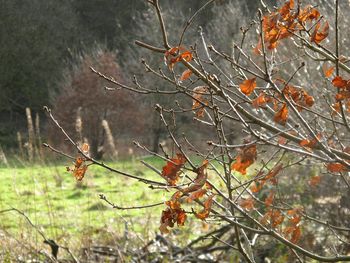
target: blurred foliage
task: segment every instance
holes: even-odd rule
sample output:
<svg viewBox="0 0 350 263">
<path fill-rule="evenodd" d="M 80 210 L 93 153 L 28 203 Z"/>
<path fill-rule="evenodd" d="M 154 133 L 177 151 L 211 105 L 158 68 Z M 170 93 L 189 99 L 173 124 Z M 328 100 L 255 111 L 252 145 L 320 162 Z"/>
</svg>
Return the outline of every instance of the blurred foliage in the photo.
<svg viewBox="0 0 350 263">
<path fill-rule="evenodd" d="M 9 1 L 2 0 L 0 12 L 0 36 L 0 56 L 1 60 L 0 67 L 0 118 L 2 125 L 0 132 L 0 145 L 12 146 L 13 142 L 9 139 L 9 135 L 13 137 L 19 129 L 25 125 L 25 108 L 30 107 L 36 112 L 40 111 L 43 105 L 49 104 L 49 95 L 50 89 L 57 89 L 57 84 L 61 75 L 61 71 L 64 67 L 64 61 L 70 57 L 71 52 L 70 47 L 78 46 L 78 40 L 76 36 L 78 31 L 78 25 L 69 0 L 64 0 L 59 2 L 52 0 L 42 1 L 38 0 L 28 1 L 13 0 Z"/>
<path fill-rule="evenodd" d="M 63 72 L 77 64 L 75 58 L 99 45 L 103 45 L 117 54 L 118 62 L 122 67 L 129 66 L 130 52 L 135 51 L 134 41 L 144 26 L 140 21 L 147 20 L 147 13 L 153 13 L 145 1 L 135 0 L 124 1 L 120 0 L 66 0 L 58 1 L 52 0 L 40 1 L 0 0 L 0 21 L 1 25 L 0 30 L 0 57 L 1 61 L 0 66 L 0 120 L 2 124 L 0 128 L 0 145 L 7 148 L 16 146 L 15 136 L 17 131 L 26 132 L 25 108 L 30 107 L 33 113 L 42 113 L 42 106 L 47 105 L 52 106 L 52 103 L 61 92 Z M 164 18 L 178 21 L 170 31 L 183 27 L 185 19 L 189 17 L 206 2 L 206 0 L 192 1 L 177 1 L 175 9 L 173 1 L 169 0 L 161 0 L 161 6 L 164 11 L 172 11 Z M 225 1 L 218 1 L 199 15 L 193 27 L 196 31 L 198 25 L 204 26 L 217 16 L 220 6 L 226 4 Z M 247 7 L 248 12 L 255 12 L 258 3 L 250 0 Z M 156 28 L 153 32 L 159 34 L 159 28 Z M 246 1 L 233 0 L 234 3 Z"/>
<path fill-rule="evenodd" d="M 90 66 L 108 76 L 112 76 L 119 81 L 123 83 L 123 75 L 119 66 L 116 62 L 116 56 L 113 52 L 96 49 L 93 54 L 85 54 L 79 59 L 79 63 L 70 71 L 67 74 L 65 82 L 62 86 L 62 91 L 53 102 L 53 109 L 59 122 L 72 137 L 77 141 L 81 143 L 83 139 L 89 142 L 92 156 L 101 159 L 107 147 L 108 136 L 103 128 L 102 123 L 103 119 L 107 121 L 112 132 L 118 142 L 120 137 L 125 135 L 130 136 L 144 132 L 145 123 L 147 111 L 143 106 L 140 98 L 125 90 L 105 91 L 103 88 L 111 84 L 91 71 Z M 49 141 L 55 145 L 61 145 L 64 140 L 61 132 L 53 125 L 49 125 L 48 130 Z M 114 137 L 109 139 L 114 141 Z"/>
</svg>

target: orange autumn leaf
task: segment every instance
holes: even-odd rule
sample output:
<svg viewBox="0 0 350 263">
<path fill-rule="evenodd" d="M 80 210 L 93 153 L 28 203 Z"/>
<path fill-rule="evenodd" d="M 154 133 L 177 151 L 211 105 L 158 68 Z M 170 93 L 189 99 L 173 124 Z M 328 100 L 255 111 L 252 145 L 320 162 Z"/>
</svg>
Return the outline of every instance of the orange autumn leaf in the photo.
<svg viewBox="0 0 350 263">
<path fill-rule="evenodd" d="M 311 20 L 315 20 L 319 18 L 320 16 L 320 12 L 315 8 L 311 8 L 311 10 L 309 12 L 307 19 Z"/>
<path fill-rule="evenodd" d="M 171 209 L 173 208 L 168 207 L 167 209 L 162 211 L 161 220 L 161 224 L 159 228 L 162 234 L 163 233 L 169 233 L 169 231 L 168 227 L 172 228 L 172 226 L 173 228 L 176 222 L 178 226 L 183 226 L 186 220 L 187 216 L 184 210 L 181 208 Z"/>
<path fill-rule="evenodd" d="M 161 220 L 161 224 L 159 228 L 162 234 L 166 234 L 170 232 L 168 228 L 169 227 L 173 227 L 174 225 L 172 217 L 172 211 L 169 209 L 162 211 Z"/>
<path fill-rule="evenodd" d="M 343 100 L 348 99 L 350 98 L 350 91 L 348 90 L 342 90 L 338 92 L 335 97 L 336 100 L 339 101 Z"/>
<path fill-rule="evenodd" d="M 262 31 L 264 38 L 264 42 L 266 43 L 267 49 L 271 50 L 277 48 L 280 40 L 287 38 L 293 35 L 306 30 L 306 26 L 305 23 L 309 21 L 316 20 L 320 17 L 319 11 L 310 5 L 306 6 L 303 10 L 298 4 L 298 8 L 295 8 L 295 0 L 286 1 L 281 8 L 274 12 L 271 12 L 263 17 L 262 24 Z M 317 27 L 313 35 L 313 42 L 320 42 L 327 37 L 329 29 L 328 23 L 326 23 L 320 30 L 320 26 L 315 26 Z M 257 43 L 259 44 L 254 48 L 254 53 L 259 55 L 261 52 L 261 43 Z"/>
<path fill-rule="evenodd" d="M 302 107 L 312 107 L 314 103 L 315 102 L 313 97 L 307 93 L 304 89 L 293 87 L 295 86 L 287 85 L 283 90 L 283 94 L 287 97 L 293 100 L 297 105 L 298 110 L 301 111 L 302 109 Z"/>
<path fill-rule="evenodd" d="M 300 226 L 289 226 L 285 228 L 284 233 L 287 237 L 287 238 L 290 237 L 289 239 L 292 243 L 297 244 L 301 237 L 301 230 Z"/>
<path fill-rule="evenodd" d="M 301 229 L 298 225 L 293 231 L 292 233 L 291 240 L 289 240 L 293 243 L 297 243 L 300 239 L 301 235 Z"/>
<path fill-rule="evenodd" d="M 170 208 L 174 210 L 179 209 L 181 208 L 181 204 L 177 198 L 172 197 L 172 199 L 168 201 L 165 202 L 166 205 Z"/>
<path fill-rule="evenodd" d="M 325 62 L 322 67 L 323 72 L 326 78 L 327 78 L 331 77 L 333 73 L 335 68 L 334 66 L 329 67 L 328 68 L 326 63 Z"/>
<path fill-rule="evenodd" d="M 327 169 L 328 171 L 333 173 L 338 172 L 345 172 L 349 170 L 342 164 L 340 163 L 330 163 L 328 164 L 327 165 Z"/>
<path fill-rule="evenodd" d="M 187 216 L 185 210 L 181 208 L 181 205 L 178 199 L 181 195 L 181 191 L 179 196 L 178 192 L 177 191 L 173 196 L 172 199 L 164 203 L 168 206 L 167 209 L 162 211 L 161 219 L 160 222 L 161 224 L 159 228 L 162 234 L 163 233 L 168 233 L 170 232 L 168 228 L 173 228 L 176 222 L 178 226 L 183 226 L 186 220 Z"/>
<path fill-rule="evenodd" d="M 205 184 L 207 180 L 208 175 L 206 171 L 206 169 L 208 165 L 208 160 L 204 160 L 201 166 L 198 168 L 196 170 L 197 175 L 195 179 L 192 184 L 188 187 L 180 190 L 183 194 L 186 194 L 194 192 L 202 188 Z"/>
<path fill-rule="evenodd" d="M 275 228 L 279 225 L 283 223 L 284 219 L 284 217 L 282 213 L 278 210 L 274 210 L 271 215 L 271 223 L 273 228 Z"/>
<path fill-rule="evenodd" d="M 178 61 L 178 59 L 177 59 L 180 49 L 180 47 L 174 47 L 165 52 L 164 57 L 165 64 L 169 66 L 168 67 L 172 69 L 174 66 Z"/>
<path fill-rule="evenodd" d="M 235 159 L 237 160 L 231 165 L 231 169 L 240 172 L 242 174 L 246 174 L 246 170 L 249 166 L 253 164 L 254 161 L 250 159 L 244 160 L 243 160 L 241 156 L 239 156 Z"/>
<path fill-rule="evenodd" d="M 279 34 L 279 39 L 283 39 L 288 37 L 292 35 L 291 31 L 292 32 L 293 32 L 297 26 L 297 23 L 293 23 L 292 25 L 288 26 L 282 26 L 281 25 Z"/>
<path fill-rule="evenodd" d="M 318 185 L 321 181 L 321 177 L 319 176 L 315 176 L 311 177 L 311 178 L 308 183 L 309 183 L 309 185 L 314 187 Z"/>
<path fill-rule="evenodd" d="M 294 0 L 289 0 L 291 1 L 287 1 L 279 10 L 280 15 L 285 18 L 290 12 L 292 8 L 293 10 L 294 6 Z"/>
<path fill-rule="evenodd" d="M 274 98 L 272 98 L 273 105 L 273 109 L 274 111 L 278 111 L 279 106 L 278 105 L 278 100 Z"/>
<path fill-rule="evenodd" d="M 267 98 L 265 93 L 261 92 L 257 98 L 253 100 L 252 101 L 252 106 L 255 108 L 261 107 L 266 105 L 266 104 L 269 100 L 269 98 Z"/>
<path fill-rule="evenodd" d="M 278 28 L 273 28 L 264 36 L 266 36 L 266 40 L 269 42 L 268 49 L 274 49 L 276 48 L 278 44 L 278 40 L 280 39 L 281 34 L 281 30 Z"/>
<path fill-rule="evenodd" d="M 186 220 L 187 216 L 184 210 L 183 209 L 178 212 L 176 221 L 179 226 L 183 226 Z"/>
<path fill-rule="evenodd" d="M 283 90 L 283 94 L 287 97 L 291 98 L 294 102 L 298 103 L 301 97 L 301 90 L 293 86 L 289 85 L 287 85 Z"/>
<path fill-rule="evenodd" d="M 289 220 L 288 225 L 284 230 L 283 232 L 289 240 L 293 243 L 297 243 L 299 240 L 301 236 L 301 227 L 300 229 L 301 216 L 302 208 L 295 208 L 287 211 L 287 215 L 290 216 Z"/>
<path fill-rule="evenodd" d="M 267 223 L 269 222 L 272 228 L 276 228 L 278 225 L 282 224 L 284 220 L 284 216 L 283 215 L 279 210 L 275 210 L 269 209 L 264 215 L 261 219 L 260 222 L 265 225 L 269 224 Z"/>
<path fill-rule="evenodd" d="M 313 140 L 311 141 L 307 139 L 304 139 L 300 141 L 299 144 L 300 146 L 313 148 L 313 146 L 317 143 L 316 139 L 315 141 Z"/>
<path fill-rule="evenodd" d="M 278 112 L 276 112 L 274 117 L 274 121 L 282 125 L 285 125 L 288 117 L 288 109 L 286 103 L 284 103 Z"/>
<path fill-rule="evenodd" d="M 295 7 L 295 1 L 294 0 L 290 0 L 289 3 L 289 8 L 292 9 Z"/>
<path fill-rule="evenodd" d="M 301 236 L 301 230 L 300 226 L 297 226 L 293 225 L 285 228 L 284 233 L 287 237 L 290 236 L 289 240 L 293 243 L 297 243 L 300 240 Z"/>
<path fill-rule="evenodd" d="M 307 107 L 311 107 L 313 106 L 315 101 L 314 98 L 306 93 L 304 93 L 304 101 Z"/>
<path fill-rule="evenodd" d="M 290 224 L 295 225 L 299 224 L 299 223 L 301 220 L 301 214 L 300 216 L 299 211 L 297 211 L 297 213 L 293 215 L 291 219 L 289 219 Z"/>
<path fill-rule="evenodd" d="M 75 168 L 79 168 L 83 163 L 84 161 L 82 157 L 77 157 L 76 160 L 75 164 Z"/>
<path fill-rule="evenodd" d="M 202 220 L 206 219 L 209 215 L 210 213 L 213 200 L 214 195 L 210 195 L 212 196 L 209 196 L 207 200 L 203 203 L 204 208 L 203 210 L 197 213 L 196 212 L 194 213 L 197 218 Z"/>
<path fill-rule="evenodd" d="M 283 90 L 283 94 L 287 97 L 293 100 L 297 105 L 298 110 L 301 111 L 303 110 L 303 107 L 309 107 L 309 108 L 313 106 L 316 100 L 303 89 L 294 87 L 295 86 L 287 85 Z"/>
<path fill-rule="evenodd" d="M 342 164 L 338 162 L 334 163 L 329 163 L 327 166 L 328 171 L 333 172 L 344 172 L 349 171 L 348 167 L 344 164 Z M 350 146 L 346 146 L 342 151 L 345 153 L 350 154 Z M 350 161 L 348 158 L 347 163 L 349 163 Z"/>
<path fill-rule="evenodd" d="M 253 164 L 257 157 L 256 145 L 251 145 L 243 148 L 238 155 L 234 163 L 232 163 L 231 168 L 231 169 L 239 172 L 244 175 L 245 173 L 246 175 L 246 170 L 249 166 Z"/>
<path fill-rule="evenodd" d="M 311 36 L 311 42 L 316 42 L 314 43 L 318 44 L 321 42 L 328 36 L 329 32 L 329 24 L 327 20 L 321 29 L 321 23 L 319 22 L 317 23 L 313 32 Z"/>
<path fill-rule="evenodd" d="M 256 78 L 254 77 L 255 78 L 245 80 L 239 85 L 241 92 L 248 96 L 251 94 L 256 87 Z"/>
<path fill-rule="evenodd" d="M 73 174 L 76 179 L 76 180 L 81 181 L 84 177 L 85 174 L 87 170 L 87 165 L 82 165 L 81 167 L 74 169 Z"/>
<path fill-rule="evenodd" d="M 251 197 L 246 199 L 241 199 L 238 203 L 239 206 L 247 211 L 251 211 L 251 210 L 255 209 L 254 204 L 255 204 L 255 200 Z"/>
<path fill-rule="evenodd" d="M 181 47 L 174 47 L 170 49 L 165 52 L 165 57 L 167 57 L 171 55 L 173 56 L 177 56 L 179 51 Z"/>
<path fill-rule="evenodd" d="M 320 133 L 315 136 L 318 138 L 308 139 L 304 139 L 301 141 L 300 141 L 299 145 L 303 147 L 311 148 L 311 149 L 315 147 L 315 146 L 322 137 L 322 136 Z"/>
<path fill-rule="evenodd" d="M 258 193 L 262 188 L 263 184 L 259 183 L 258 185 L 256 182 L 253 182 L 250 188 L 250 190 L 254 193 Z"/>
<path fill-rule="evenodd" d="M 85 155 L 89 155 L 89 149 L 90 147 L 88 143 L 84 143 L 81 148 L 81 150 Z"/>
<path fill-rule="evenodd" d="M 258 193 L 262 189 L 265 184 L 267 180 L 265 179 L 266 175 L 265 177 L 261 179 L 257 179 L 251 183 L 250 190 L 254 193 Z M 263 176 L 263 172 L 261 170 L 256 176 L 256 177 L 260 177 Z"/>
<path fill-rule="evenodd" d="M 192 60 L 193 57 L 191 52 L 190 51 L 187 51 L 183 52 L 183 53 L 179 55 L 180 59 L 183 59 L 188 62 Z"/>
<path fill-rule="evenodd" d="M 266 34 L 271 30 L 276 27 L 277 23 L 276 19 L 278 14 L 276 13 L 278 12 L 275 12 L 264 16 L 263 18 L 262 25 L 262 29 L 265 34 Z"/>
<path fill-rule="evenodd" d="M 85 163 L 85 159 L 79 156 L 80 157 L 77 157 L 74 164 L 74 168 L 66 167 L 68 172 L 72 172 L 72 173 L 76 179 L 76 180 L 80 181 L 83 179 L 88 167 Z"/>
<path fill-rule="evenodd" d="M 260 191 L 265 184 L 268 181 L 275 185 L 278 183 L 276 182 L 278 182 L 276 177 L 283 167 L 283 166 L 284 165 L 280 164 L 271 169 L 263 178 L 256 180 L 258 181 L 253 182 L 251 188 L 250 186 L 250 190 L 254 193 L 256 193 Z"/>
<path fill-rule="evenodd" d="M 265 199 L 265 203 L 266 207 L 267 207 L 271 206 L 274 200 L 274 195 L 275 195 L 273 191 L 270 191 L 270 192 L 267 198 Z"/>
<path fill-rule="evenodd" d="M 198 199 L 202 197 L 207 193 L 207 189 L 200 189 L 196 191 L 191 193 L 189 197 L 185 200 L 189 203 L 193 201 L 194 200 Z"/>
<path fill-rule="evenodd" d="M 285 228 L 283 232 L 286 236 L 289 235 L 294 231 L 295 227 L 293 226 L 289 226 L 285 227 Z"/>
<path fill-rule="evenodd" d="M 173 200 L 178 201 L 183 195 L 184 194 L 180 191 L 178 191 L 174 193 L 171 198 L 171 202 Z"/>
<path fill-rule="evenodd" d="M 203 104 L 206 105 L 210 104 L 209 103 L 208 100 L 202 96 L 208 94 L 208 87 L 206 86 L 198 86 L 193 89 L 193 95 L 192 93 L 193 99 L 192 110 L 195 112 L 196 116 L 196 117 L 200 118 L 204 117 L 204 108 Z"/>
<path fill-rule="evenodd" d="M 346 80 L 341 77 L 342 76 L 336 76 L 332 81 L 333 86 L 337 87 L 335 88 L 343 89 L 349 86 L 349 80 Z"/>
<path fill-rule="evenodd" d="M 182 81 L 186 80 L 191 76 L 192 72 L 190 69 L 188 69 L 184 71 L 181 76 L 179 80 Z"/>
<path fill-rule="evenodd" d="M 171 158 L 163 168 L 162 171 L 162 176 L 169 184 L 170 185 L 176 185 L 176 183 L 179 177 L 180 171 L 181 167 L 182 168 L 186 161 L 185 157 L 182 154 L 178 153 L 176 158 Z"/>
<path fill-rule="evenodd" d="M 297 15 L 293 10 L 294 6 L 294 0 L 285 3 L 277 12 L 273 12 L 263 17 L 263 25 L 262 30 L 264 34 L 264 40 L 267 45 L 267 48 L 271 50 L 276 48 L 280 40 L 289 37 L 293 35 L 292 33 L 298 30 L 303 28 L 299 25 L 295 19 Z"/>
<path fill-rule="evenodd" d="M 311 5 L 307 5 L 303 10 L 302 9 L 298 16 L 298 21 L 301 22 L 305 22 L 309 20 L 309 21 L 313 20 L 317 20 L 320 16 L 320 15 L 319 11 L 315 8 L 314 9 Z"/>
<path fill-rule="evenodd" d="M 164 60 L 166 64 L 172 70 L 175 65 L 175 64 L 179 62 L 183 59 L 188 62 L 192 60 L 192 53 L 184 48 L 185 47 L 174 47 L 165 52 L 164 56 Z"/>
</svg>

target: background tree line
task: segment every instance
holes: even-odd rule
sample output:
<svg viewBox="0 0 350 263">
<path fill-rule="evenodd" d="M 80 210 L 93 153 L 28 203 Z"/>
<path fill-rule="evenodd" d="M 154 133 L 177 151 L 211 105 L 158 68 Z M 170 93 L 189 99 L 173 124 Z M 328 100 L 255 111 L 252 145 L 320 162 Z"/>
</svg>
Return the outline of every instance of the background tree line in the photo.
<svg viewBox="0 0 350 263">
<path fill-rule="evenodd" d="M 45 1 L 35 0 L 31 1 L 7 0 L 1 0 L 0 21 L 1 46 L 0 51 L 0 119 L 1 123 L 0 132 L 0 145 L 5 148 L 10 148 L 16 146 L 16 132 L 25 130 L 26 123 L 25 108 L 30 107 L 32 111 L 41 114 L 43 105 L 55 105 L 56 101 L 61 100 L 67 83 L 67 76 L 73 76 L 77 66 L 82 61 L 82 57 L 92 54 L 94 50 L 101 48 L 114 53 L 122 76 L 123 72 L 140 73 L 138 64 L 132 60 L 141 54 L 133 55 L 136 50 L 133 43 L 137 36 L 151 34 L 157 34 L 157 29 L 149 32 L 149 27 L 143 26 L 149 18 L 149 12 L 153 12 L 144 1 L 134 0 L 127 1 L 117 0 L 95 0 L 89 1 L 79 0 Z M 175 9 L 172 1 L 164 0 L 162 6 L 164 10 L 170 10 L 167 18 L 175 23 L 183 23 L 183 17 L 190 17 L 193 12 L 203 5 L 206 1 L 177 1 Z M 254 1 L 240 1 L 218 1 L 208 9 L 196 20 L 196 25 L 192 28 L 196 31 L 199 25 L 204 27 L 212 21 L 220 17 L 215 8 L 232 2 L 241 11 L 240 5 L 245 5 L 244 9 L 249 15 L 249 10 L 254 10 L 258 3 Z M 156 124 L 157 120 L 148 120 L 152 127 L 156 145 L 161 136 L 161 131 Z M 235 31 L 239 31 L 237 27 L 231 27 Z M 160 100 L 155 98 L 148 103 Z"/>
</svg>

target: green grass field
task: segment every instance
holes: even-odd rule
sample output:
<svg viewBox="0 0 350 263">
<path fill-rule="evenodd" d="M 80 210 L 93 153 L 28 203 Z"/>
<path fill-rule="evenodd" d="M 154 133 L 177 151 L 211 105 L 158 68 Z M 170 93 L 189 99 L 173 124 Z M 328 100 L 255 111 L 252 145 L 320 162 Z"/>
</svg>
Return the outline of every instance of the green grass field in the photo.
<svg viewBox="0 0 350 263">
<path fill-rule="evenodd" d="M 0 211 L 15 208 L 25 213 L 37 228 L 32 227 L 24 217 L 14 211 L 6 212 L 0 212 L 0 262 L 12 262 L 17 260 L 19 254 L 25 262 L 31 259 L 27 257 L 32 252 L 32 258 L 38 256 L 32 251 L 45 251 L 49 254 L 51 249 L 45 244 L 37 229 L 43 232 L 47 239 L 55 240 L 59 245 L 67 247 L 78 257 L 82 257 L 84 249 L 100 246 L 105 247 L 120 247 L 127 255 L 130 250 L 139 250 L 159 233 L 160 218 L 164 205 L 144 209 L 130 210 L 121 210 L 115 209 L 98 197 L 103 193 L 112 203 L 124 207 L 147 205 L 167 201 L 174 192 L 163 189 L 153 190 L 143 183 L 112 172 L 95 165 L 89 167 L 82 182 L 77 182 L 73 175 L 66 171 L 66 166 L 74 165 L 68 161 L 54 164 L 45 164 L 29 166 L 22 164 L 13 164 L 9 167 L 0 169 Z M 175 244 L 184 247 L 198 235 L 207 233 L 220 225 L 220 221 L 212 217 L 209 226 L 189 214 L 184 227 L 175 227 L 166 238 Z M 109 163 L 110 167 L 144 178 L 164 182 L 163 178 L 137 160 L 123 161 Z M 165 164 L 164 160 L 148 157 L 145 161 L 160 170 Z M 217 182 L 218 186 L 224 187 L 213 171 L 208 170 L 209 179 Z M 61 249 L 58 259 L 70 259 L 69 255 Z M 196 204 L 184 204 L 184 208 L 188 211 Z M 201 160 L 195 159 L 196 164 L 200 165 Z"/>
<path fill-rule="evenodd" d="M 108 171 L 98 166 L 90 166 L 82 182 L 78 184 L 72 174 L 66 171 L 66 164 L 23 167 L 0 168 L 1 187 L 0 192 L 0 210 L 8 209 L 12 207 L 23 211 L 37 227 L 43 231 L 48 239 L 52 239 L 61 245 L 72 247 L 83 247 L 93 244 L 114 242 L 116 238 L 122 238 L 128 235 L 133 240 L 141 244 L 154 237 L 154 233 L 158 231 L 160 217 L 163 206 L 136 210 L 119 210 L 111 208 L 107 203 L 99 199 L 99 194 L 103 193 L 109 200 L 117 205 L 125 207 L 130 206 L 151 204 L 167 200 L 172 193 L 161 190 L 152 190 L 142 183 Z M 9 237 L 28 240 L 34 247 L 45 248 L 42 239 L 23 217 L 13 211 L 0 214 L 0 229 L 6 232 Z M 146 178 L 162 181 L 159 175 L 146 167 L 138 161 L 124 161 L 110 164 L 114 168 Z M 159 169 L 164 165 L 163 161 L 151 159 L 149 161 Z M 181 229 L 177 234 L 182 235 Z"/>
<path fill-rule="evenodd" d="M 44 233 L 47 239 L 55 240 L 61 246 L 69 247 L 76 255 L 80 256 L 82 249 L 94 246 L 116 246 L 129 249 L 139 249 L 155 237 L 155 233 L 160 233 L 159 229 L 161 213 L 165 209 L 165 205 L 142 209 L 132 210 L 121 210 L 115 209 L 99 198 L 99 194 L 104 194 L 110 202 L 122 207 L 139 206 L 168 201 L 175 190 L 152 189 L 142 182 L 122 176 L 95 165 L 89 167 L 82 182 L 77 182 L 72 173 L 66 171 L 66 166 L 72 166 L 69 160 L 54 164 L 45 164 L 29 166 L 22 163 L 0 168 L 0 211 L 15 208 L 25 213 L 36 227 L 36 229 L 29 224 L 25 217 L 14 211 L 6 212 L 0 212 L 0 260 L 4 260 L 4 255 L 12 260 L 14 256 L 21 254 L 28 255 L 27 251 L 40 250 L 50 253 L 49 247 L 45 244 L 37 229 Z M 192 238 L 211 230 L 215 223 L 210 227 L 190 214 L 183 227 L 175 227 L 166 238 L 181 246 L 185 246 Z M 110 167 L 141 177 L 161 182 L 165 182 L 163 178 L 137 160 L 123 161 L 109 163 Z M 165 161 L 157 158 L 150 157 L 143 160 L 160 170 L 165 165 Z M 68 254 L 61 250 L 60 258 L 69 258 Z M 194 204 L 189 204 L 184 207 L 189 211 Z M 195 160 L 200 164 L 202 160 Z M 24 247 L 28 242 L 29 246 Z"/>
</svg>

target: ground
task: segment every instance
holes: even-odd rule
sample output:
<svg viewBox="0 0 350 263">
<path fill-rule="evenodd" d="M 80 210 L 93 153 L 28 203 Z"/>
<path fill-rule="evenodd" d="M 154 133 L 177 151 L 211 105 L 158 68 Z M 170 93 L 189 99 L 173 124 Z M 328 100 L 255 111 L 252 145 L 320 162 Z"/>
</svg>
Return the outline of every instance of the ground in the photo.
<svg viewBox="0 0 350 263">
<path fill-rule="evenodd" d="M 160 206 L 139 210 L 119 210 L 111 208 L 108 204 L 98 198 L 102 192 L 111 201 L 120 206 L 129 206 L 150 204 L 165 201 L 173 193 L 162 190 L 152 190 L 142 183 L 108 171 L 96 166 L 90 166 L 82 183 L 77 182 L 71 173 L 66 171 L 65 166 L 72 164 L 68 163 L 36 165 L 32 166 L 26 165 L 16 165 L 12 167 L 0 168 L 0 210 L 8 209 L 12 207 L 23 211 L 34 224 L 43 231 L 48 239 L 52 239 L 60 244 L 79 251 L 83 248 L 98 244 L 110 244 L 116 242 L 120 239 L 129 239 L 142 244 L 153 238 L 158 229 L 161 212 L 164 207 Z M 4 248 L 16 240 L 24 240 L 37 249 L 49 250 L 36 230 L 30 226 L 24 217 L 12 211 L 0 214 L 0 233 L 4 238 L 1 242 L 7 243 L 0 252 L 4 255 Z M 110 165 L 118 169 L 141 176 L 162 181 L 159 175 L 142 165 L 138 159 L 111 163 Z M 161 169 L 163 161 L 148 159 L 152 164 Z M 187 234 L 179 230 L 178 235 Z M 11 253 L 10 249 L 5 253 Z"/>
</svg>

